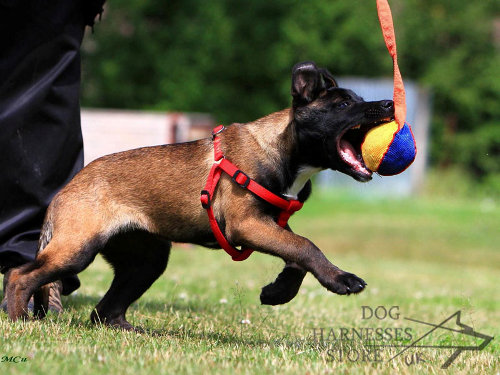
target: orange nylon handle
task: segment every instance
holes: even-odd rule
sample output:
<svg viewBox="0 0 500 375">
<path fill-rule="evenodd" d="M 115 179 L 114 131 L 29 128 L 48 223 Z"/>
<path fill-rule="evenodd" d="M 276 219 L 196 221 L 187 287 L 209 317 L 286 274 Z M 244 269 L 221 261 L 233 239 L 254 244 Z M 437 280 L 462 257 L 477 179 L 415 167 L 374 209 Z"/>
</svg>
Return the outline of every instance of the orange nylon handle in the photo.
<svg viewBox="0 0 500 375">
<path fill-rule="evenodd" d="M 391 10 L 387 0 L 377 0 L 377 10 L 382 32 L 386 46 L 393 60 L 394 78 L 394 88 L 393 99 L 395 107 L 395 120 L 400 130 L 404 126 L 406 115 L 406 103 L 404 86 L 401 74 L 398 66 L 397 57 L 396 41 Z"/>
</svg>

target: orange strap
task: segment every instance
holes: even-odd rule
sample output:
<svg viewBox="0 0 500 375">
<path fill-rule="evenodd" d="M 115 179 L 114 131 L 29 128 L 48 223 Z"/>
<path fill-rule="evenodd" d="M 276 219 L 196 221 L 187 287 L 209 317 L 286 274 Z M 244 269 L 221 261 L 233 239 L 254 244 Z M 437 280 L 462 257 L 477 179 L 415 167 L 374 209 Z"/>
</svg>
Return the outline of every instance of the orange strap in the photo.
<svg viewBox="0 0 500 375">
<path fill-rule="evenodd" d="M 393 60 L 394 78 L 394 90 L 393 99 L 395 107 L 395 120 L 400 130 L 404 126 L 406 115 L 406 109 L 405 90 L 401 74 L 398 66 L 397 57 L 396 41 L 391 10 L 387 0 L 377 0 L 377 11 L 385 43 L 390 54 Z"/>
</svg>

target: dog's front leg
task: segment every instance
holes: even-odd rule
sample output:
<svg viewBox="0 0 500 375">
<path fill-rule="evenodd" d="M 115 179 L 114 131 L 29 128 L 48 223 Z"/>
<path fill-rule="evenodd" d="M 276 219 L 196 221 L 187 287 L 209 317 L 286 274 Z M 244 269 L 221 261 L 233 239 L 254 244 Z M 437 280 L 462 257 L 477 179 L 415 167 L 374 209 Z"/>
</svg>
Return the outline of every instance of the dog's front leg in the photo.
<svg viewBox="0 0 500 375">
<path fill-rule="evenodd" d="M 297 282 L 300 269 L 311 272 L 326 289 L 338 294 L 344 294 L 359 293 L 365 288 L 366 284 L 362 279 L 351 273 L 346 272 L 333 265 L 313 243 L 305 238 L 280 227 L 271 219 L 252 217 L 247 217 L 240 221 L 231 221 L 239 224 L 226 226 L 227 235 L 233 243 L 255 249 L 255 250 L 281 257 L 288 265 L 298 265 L 294 269 L 285 267 L 286 274 L 296 273 L 294 276 L 283 275 L 285 281 Z"/>
<path fill-rule="evenodd" d="M 307 271 L 295 263 L 287 262 L 281 273 L 277 277 L 275 281 L 263 287 L 260 296 L 261 303 L 267 305 L 275 305 L 288 303 L 296 296 L 299 290 Z M 293 232 L 288 224 L 285 229 L 291 232 Z"/>
<path fill-rule="evenodd" d="M 297 264 L 288 262 L 282 271 L 277 277 L 275 281 L 263 287 L 260 296 L 261 303 L 267 305 L 275 305 L 288 303 L 290 301 L 296 296 L 299 290 L 307 271 L 305 270 Z"/>
</svg>

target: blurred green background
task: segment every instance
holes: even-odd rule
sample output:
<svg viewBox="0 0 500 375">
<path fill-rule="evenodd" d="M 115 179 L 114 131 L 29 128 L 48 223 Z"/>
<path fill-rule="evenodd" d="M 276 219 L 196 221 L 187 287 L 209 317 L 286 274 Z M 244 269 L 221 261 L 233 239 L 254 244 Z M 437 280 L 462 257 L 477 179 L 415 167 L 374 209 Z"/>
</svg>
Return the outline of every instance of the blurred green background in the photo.
<svg viewBox="0 0 500 375">
<path fill-rule="evenodd" d="M 392 77 L 392 63 L 384 44 L 378 23 L 375 1 L 357 0 L 307 0 L 254 0 L 245 2 L 226 0 L 113 0 L 107 2 L 102 22 L 96 24 L 94 33 L 88 33 L 83 44 L 83 105 L 93 107 L 128 108 L 211 113 L 219 123 L 250 121 L 290 105 L 290 69 L 297 61 L 314 60 L 337 76 Z M 500 2 L 492 0 L 471 1 L 463 0 L 391 0 L 397 38 L 400 67 L 404 78 L 413 80 L 432 91 L 433 111 L 431 130 L 430 162 L 438 181 L 432 189 L 439 190 L 444 180 L 458 192 L 465 195 L 478 194 L 496 197 L 500 191 Z"/>
</svg>

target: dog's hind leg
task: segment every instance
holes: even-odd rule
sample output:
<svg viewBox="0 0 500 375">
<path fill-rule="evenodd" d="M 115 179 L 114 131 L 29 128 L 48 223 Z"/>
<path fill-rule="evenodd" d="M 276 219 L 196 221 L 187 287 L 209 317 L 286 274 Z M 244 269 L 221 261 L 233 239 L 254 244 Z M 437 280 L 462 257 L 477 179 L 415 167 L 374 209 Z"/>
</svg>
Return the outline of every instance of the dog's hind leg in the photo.
<svg viewBox="0 0 500 375">
<path fill-rule="evenodd" d="M 263 287 L 260 296 L 261 303 L 267 305 L 275 305 L 288 303 L 290 301 L 297 295 L 303 280 L 307 272 L 301 267 L 295 263 L 287 263 L 282 271 L 278 276 L 275 281 Z"/>
<path fill-rule="evenodd" d="M 20 318 L 27 319 L 28 315 L 27 305 L 29 300 L 33 293 L 43 285 L 56 281 L 63 277 L 81 272 L 92 262 L 103 243 L 103 239 L 98 234 L 96 236 L 84 242 L 73 238 L 73 242 L 69 239 L 63 240 L 56 238 L 52 239 L 45 249 L 39 253 L 34 261 L 12 269 L 10 276 L 7 290 L 8 306 L 8 312 L 9 316 L 12 320 L 16 320 Z M 44 313 L 38 312 L 39 317 L 43 317 Z"/>
<path fill-rule="evenodd" d="M 34 299 L 34 306 L 33 310 L 34 314 L 33 313 L 34 318 L 39 319 L 43 319 L 45 316 L 48 310 L 50 290 L 50 284 L 46 284 L 35 290 L 33 295 Z"/>
<path fill-rule="evenodd" d="M 128 330 L 142 331 L 142 329 L 133 327 L 126 319 L 125 315 L 129 306 L 143 294 L 164 271 L 167 265 L 171 246 L 170 242 L 159 237 L 142 230 L 135 230 L 128 232 L 120 233 L 111 238 L 102 251 L 103 257 L 112 265 L 115 275 L 110 288 L 91 314 L 91 321 L 96 324 L 100 323 Z"/>
</svg>

